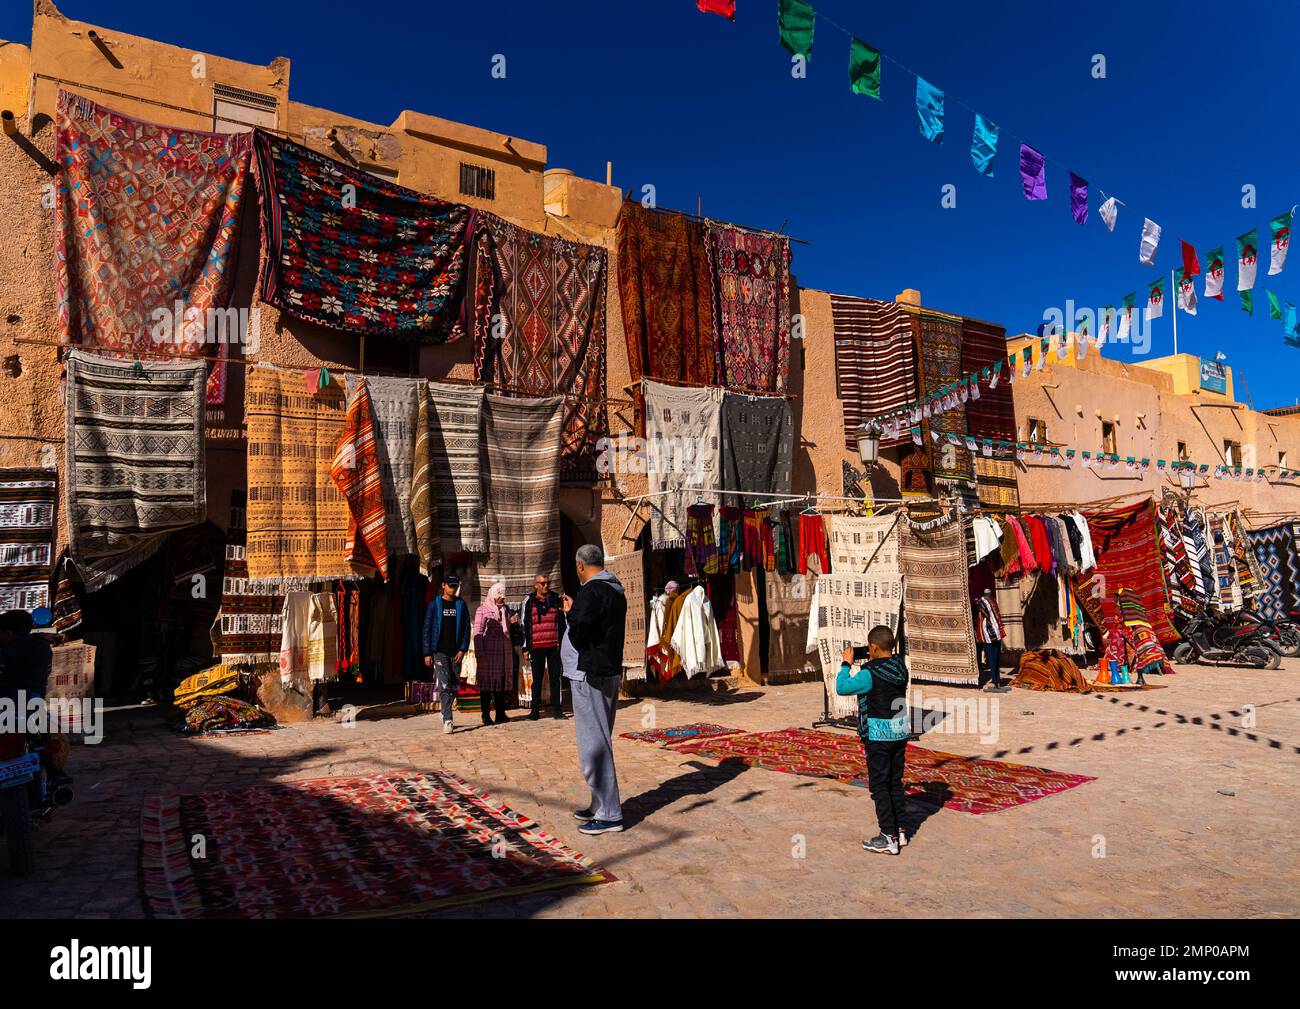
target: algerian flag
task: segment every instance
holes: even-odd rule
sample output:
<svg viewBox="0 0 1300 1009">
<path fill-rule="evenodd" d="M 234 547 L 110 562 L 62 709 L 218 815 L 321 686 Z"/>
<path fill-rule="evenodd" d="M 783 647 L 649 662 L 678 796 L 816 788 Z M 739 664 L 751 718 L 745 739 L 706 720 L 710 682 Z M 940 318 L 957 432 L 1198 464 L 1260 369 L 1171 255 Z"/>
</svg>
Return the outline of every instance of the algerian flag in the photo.
<svg viewBox="0 0 1300 1009">
<path fill-rule="evenodd" d="M 1045 337 L 1040 338 L 1039 350 L 1035 364 L 1035 370 L 1042 370 L 1046 362 L 1046 358 L 1049 348 L 1049 339 Z M 1029 372 L 1027 367 L 1025 374 L 1028 378 Z"/>
<path fill-rule="evenodd" d="M 1270 267 L 1267 275 L 1275 275 L 1281 272 L 1284 267 L 1289 246 L 1290 230 L 1295 207 L 1285 213 L 1274 218 L 1270 222 L 1272 241 L 1270 252 Z"/>
<path fill-rule="evenodd" d="M 1161 227 L 1149 219 L 1144 219 L 1140 245 L 1140 262 L 1144 265 L 1154 265 L 1161 234 Z"/>
<path fill-rule="evenodd" d="M 1177 289 L 1177 307 L 1191 315 L 1197 315 L 1197 303 L 1193 279 L 1185 273 L 1183 269 L 1179 268 L 1175 270 Z"/>
<path fill-rule="evenodd" d="M 1121 315 L 1116 338 L 1120 342 L 1127 342 L 1131 333 L 1132 317 L 1135 305 L 1136 292 L 1132 292 L 1123 297 L 1123 310 Z"/>
<path fill-rule="evenodd" d="M 1163 276 L 1149 284 L 1149 295 L 1145 315 L 1147 321 L 1163 316 L 1164 283 L 1165 279 Z"/>
<path fill-rule="evenodd" d="M 1258 233 L 1256 228 L 1236 238 L 1238 254 L 1238 274 L 1237 291 L 1244 291 L 1252 289 L 1255 285 L 1257 266 L 1258 244 Z"/>
<path fill-rule="evenodd" d="M 881 75 L 881 52 L 854 37 L 851 41 L 849 64 L 849 77 L 852 92 L 880 99 Z"/>
<path fill-rule="evenodd" d="M 1207 298 L 1212 298 L 1223 301 L 1224 263 L 1224 249 L 1220 247 L 1211 251 L 1206 257 L 1205 276 L 1205 289 L 1204 293 Z"/>
<path fill-rule="evenodd" d="M 792 56 L 799 55 L 810 61 L 814 38 L 815 10 L 803 0 L 779 0 L 778 13 L 779 40 L 782 45 Z"/>
<path fill-rule="evenodd" d="M 1000 379 L 1003 366 L 1003 361 L 999 360 L 994 363 L 989 384 L 990 390 L 996 389 Z"/>
<path fill-rule="evenodd" d="M 1266 291 L 1269 302 L 1269 310 L 1270 320 L 1275 321 L 1282 321 L 1282 311 L 1280 303 L 1276 295 L 1271 291 Z"/>
<path fill-rule="evenodd" d="M 1117 207 L 1120 203 L 1113 197 L 1109 197 L 1103 202 L 1099 208 L 1099 213 L 1109 232 L 1113 232 L 1114 230 L 1117 218 Z"/>
<path fill-rule="evenodd" d="M 1242 310 L 1253 316 L 1253 292 L 1249 289 L 1238 292 Z"/>
</svg>

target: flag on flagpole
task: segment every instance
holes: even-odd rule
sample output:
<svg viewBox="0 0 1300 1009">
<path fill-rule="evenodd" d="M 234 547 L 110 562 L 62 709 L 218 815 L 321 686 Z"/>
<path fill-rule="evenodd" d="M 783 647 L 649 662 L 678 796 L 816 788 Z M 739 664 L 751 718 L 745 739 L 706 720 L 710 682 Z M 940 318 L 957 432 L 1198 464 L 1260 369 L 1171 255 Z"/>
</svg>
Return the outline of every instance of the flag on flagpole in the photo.
<svg viewBox="0 0 1300 1009">
<path fill-rule="evenodd" d="M 998 126 L 977 112 L 975 117 L 971 150 L 972 161 L 977 170 L 986 176 L 993 177 L 993 164 L 997 151 L 999 135 Z"/>
<path fill-rule="evenodd" d="M 1269 310 L 1270 320 L 1275 321 L 1282 321 L 1282 311 L 1280 303 L 1276 295 L 1271 291 L 1266 290 L 1266 294 L 1269 302 Z"/>
<path fill-rule="evenodd" d="M 1250 290 L 1255 286 L 1257 266 L 1258 242 L 1258 233 L 1256 228 L 1236 238 L 1238 253 L 1238 280 L 1237 287 L 1238 291 Z"/>
<path fill-rule="evenodd" d="M 875 98 L 879 100 L 881 96 L 881 59 L 879 50 L 854 37 L 851 41 L 849 59 L 849 77 L 852 92 Z"/>
<path fill-rule="evenodd" d="M 1033 201 L 1047 199 L 1045 172 L 1045 160 L 1042 154 L 1023 142 L 1020 147 L 1020 171 L 1023 191 L 1026 199 Z"/>
<path fill-rule="evenodd" d="M 944 131 L 944 92 L 918 76 L 917 80 L 916 101 L 921 135 L 931 142 L 942 143 Z"/>
<path fill-rule="evenodd" d="M 1223 301 L 1224 266 L 1224 250 L 1222 246 L 1211 251 L 1207 255 L 1205 278 L 1205 297 Z"/>
<path fill-rule="evenodd" d="M 735 14 L 735 0 L 697 0 L 698 11 L 720 15 L 734 22 Z"/>
<path fill-rule="evenodd" d="M 1199 262 L 1195 248 L 1184 240 L 1180 240 L 1182 253 L 1183 267 L 1183 272 L 1188 279 L 1193 278 L 1201 272 Z"/>
<path fill-rule="evenodd" d="M 1283 271 L 1289 246 L 1290 231 L 1295 207 L 1269 221 L 1272 236 L 1270 254 L 1270 267 L 1267 275 L 1275 275 Z"/>
<path fill-rule="evenodd" d="M 815 18 L 815 10 L 804 0 L 778 0 L 778 22 L 780 43 L 792 56 L 799 55 L 810 61 L 814 38 Z"/>
<path fill-rule="evenodd" d="M 1145 317 L 1148 321 L 1162 316 L 1165 278 L 1163 276 L 1149 284 L 1149 294 Z"/>
<path fill-rule="evenodd" d="M 1070 200 L 1072 213 L 1075 221 L 1081 225 L 1085 225 L 1088 217 L 1088 200 L 1089 186 L 1088 182 L 1072 172 L 1069 172 L 1070 186 Z"/>
<path fill-rule="evenodd" d="M 1177 299 L 1177 306 L 1188 314 L 1193 316 L 1197 314 L 1197 303 L 1193 279 L 1187 274 L 1185 269 L 1176 269 Z"/>
<path fill-rule="evenodd" d="M 1253 292 L 1248 289 L 1238 291 L 1242 310 L 1253 317 Z"/>
<path fill-rule="evenodd" d="M 1144 220 L 1140 244 L 1140 262 L 1144 265 L 1154 265 L 1161 233 L 1160 226 L 1148 218 Z"/>
<path fill-rule="evenodd" d="M 1109 197 L 1099 206 L 1099 213 L 1109 232 L 1113 232 L 1114 230 L 1117 218 L 1117 208 L 1119 201 L 1113 197 Z"/>
</svg>

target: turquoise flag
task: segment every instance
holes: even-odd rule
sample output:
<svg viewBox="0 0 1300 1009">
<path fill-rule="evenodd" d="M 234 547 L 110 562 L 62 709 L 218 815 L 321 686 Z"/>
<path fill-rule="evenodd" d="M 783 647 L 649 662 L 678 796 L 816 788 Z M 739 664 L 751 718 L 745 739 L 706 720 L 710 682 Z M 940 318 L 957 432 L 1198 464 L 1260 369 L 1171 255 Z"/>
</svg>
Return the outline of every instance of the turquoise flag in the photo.
<svg viewBox="0 0 1300 1009">
<path fill-rule="evenodd" d="M 944 92 L 918 76 L 916 94 L 916 102 L 921 135 L 933 143 L 942 143 L 944 131 Z"/>
<path fill-rule="evenodd" d="M 1298 318 L 1296 305 L 1288 301 L 1285 306 L 1283 324 L 1285 342 L 1290 345 L 1300 347 L 1300 318 Z"/>
<path fill-rule="evenodd" d="M 997 152 L 999 128 L 977 112 L 975 119 L 971 153 L 972 162 L 978 171 L 989 177 L 993 176 L 993 162 Z"/>
</svg>

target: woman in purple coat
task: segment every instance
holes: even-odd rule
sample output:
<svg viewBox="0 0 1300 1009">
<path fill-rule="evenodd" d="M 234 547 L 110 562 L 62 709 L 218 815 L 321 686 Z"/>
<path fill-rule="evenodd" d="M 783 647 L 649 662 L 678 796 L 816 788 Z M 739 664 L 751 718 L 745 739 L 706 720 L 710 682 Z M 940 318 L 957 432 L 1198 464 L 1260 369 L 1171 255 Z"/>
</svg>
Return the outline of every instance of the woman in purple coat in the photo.
<svg viewBox="0 0 1300 1009">
<path fill-rule="evenodd" d="M 510 613 L 506 603 L 506 585 L 500 581 L 491 587 L 475 614 L 472 631 L 475 651 L 476 683 L 481 699 L 481 716 L 484 724 L 493 724 L 491 709 L 495 706 L 495 722 L 500 723 L 508 721 L 505 709 L 507 693 L 514 690 L 514 654 L 511 625 L 519 619 Z"/>
</svg>

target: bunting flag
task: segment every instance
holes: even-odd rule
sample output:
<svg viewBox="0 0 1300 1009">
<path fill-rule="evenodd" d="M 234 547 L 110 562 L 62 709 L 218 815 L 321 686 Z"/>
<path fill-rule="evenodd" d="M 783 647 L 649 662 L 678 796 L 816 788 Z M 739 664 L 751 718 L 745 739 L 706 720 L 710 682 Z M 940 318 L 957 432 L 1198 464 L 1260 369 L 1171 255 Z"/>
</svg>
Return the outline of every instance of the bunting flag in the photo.
<svg viewBox="0 0 1300 1009">
<path fill-rule="evenodd" d="M 1042 154 L 1026 144 L 1022 143 L 1020 149 L 1020 171 L 1023 191 L 1026 199 L 1033 201 L 1047 199 L 1045 172 L 1045 161 Z"/>
<path fill-rule="evenodd" d="M 1070 198 L 1071 210 L 1075 221 L 1081 225 L 1085 225 L 1088 217 L 1088 200 L 1089 186 L 1088 182 L 1072 172 L 1069 172 L 1070 186 Z"/>
<path fill-rule="evenodd" d="M 1290 345 L 1300 347 L 1300 318 L 1297 314 L 1297 309 L 1296 305 L 1288 301 L 1285 306 L 1283 324 L 1285 342 Z"/>
<path fill-rule="evenodd" d="M 1104 306 L 1103 313 L 1103 319 L 1100 333 L 1096 343 L 1098 348 L 1103 347 L 1109 338 L 1118 315 L 1116 308 L 1112 305 Z M 1126 306 L 1127 312 L 1130 306 Z"/>
<path fill-rule="evenodd" d="M 1248 289 L 1238 291 L 1242 310 L 1253 317 L 1253 292 Z"/>
<path fill-rule="evenodd" d="M 779 39 L 782 46 L 793 56 L 801 56 L 810 61 L 814 38 L 815 10 L 803 0 L 779 0 L 778 13 Z"/>
<path fill-rule="evenodd" d="M 1197 303 L 1194 285 L 1192 277 L 1188 275 L 1184 269 L 1176 269 L 1177 307 L 1194 317 L 1197 313 Z"/>
<path fill-rule="evenodd" d="M 1271 235 L 1270 264 L 1268 275 L 1275 275 L 1283 271 L 1289 246 L 1290 231 L 1295 207 L 1290 210 L 1274 218 L 1270 222 Z"/>
<path fill-rule="evenodd" d="M 1139 261 L 1144 265 L 1154 265 L 1161 234 L 1161 230 L 1159 225 L 1147 218 L 1144 222 L 1140 244 L 1140 252 Z"/>
<path fill-rule="evenodd" d="M 944 130 L 944 92 L 918 76 L 917 80 L 916 103 L 921 135 L 931 142 L 942 143 Z"/>
<path fill-rule="evenodd" d="M 1238 253 L 1238 280 L 1237 287 L 1238 291 L 1246 291 L 1251 289 L 1255 286 L 1257 267 L 1258 241 L 1258 233 L 1256 228 L 1236 238 Z"/>
<path fill-rule="evenodd" d="M 697 7 L 699 11 L 706 13 L 713 13 L 724 17 L 731 21 L 735 20 L 735 0 L 697 0 Z"/>
<path fill-rule="evenodd" d="M 1182 253 L 1183 267 L 1183 273 L 1189 279 L 1200 274 L 1200 265 L 1195 248 L 1184 240 L 1180 240 Z"/>
<path fill-rule="evenodd" d="M 981 173 L 989 177 L 993 177 L 993 163 L 997 152 L 999 133 L 999 127 L 977 112 L 974 123 L 971 156 L 975 168 Z"/>
<path fill-rule="evenodd" d="M 879 100 L 881 96 L 881 59 L 879 51 L 854 37 L 851 41 L 849 59 L 849 76 L 852 93 L 866 95 Z"/>
<path fill-rule="evenodd" d="M 1207 254 L 1205 281 L 1205 297 L 1223 301 L 1224 266 L 1224 247 L 1218 247 Z"/>
<path fill-rule="evenodd" d="M 1280 303 L 1276 295 L 1271 291 L 1266 290 L 1266 294 L 1269 302 L 1269 316 L 1271 321 L 1282 321 L 1282 311 Z"/>
<path fill-rule="evenodd" d="M 1123 297 L 1123 312 L 1121 316 L 1116 339 L 1120 342 L 1125 342 L 1130 338 L 1132 318 L 1135 307 L 1136 292 L 1131 292 Z"/>
<path fill-rule="evenodd" d="M 1099 213 L 1109 232 L 1113 233 L 1117 219 L 1117 211 L 1118 201 L 1113 197 L 1109 197 L 1099 206 Z"/>
<path fill-rule="evenodd" d="M 1149 294 L 1145 317 L 1148 321 L 1163 316 L 1163 306 L 1165 278 L 1163 276 L 1149 284 Z"/>
</svg>

